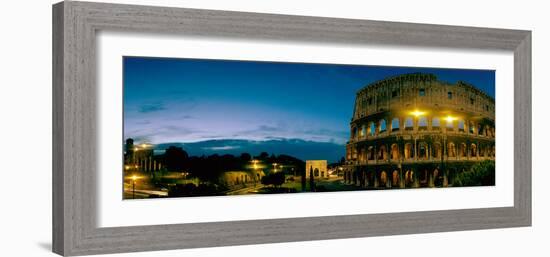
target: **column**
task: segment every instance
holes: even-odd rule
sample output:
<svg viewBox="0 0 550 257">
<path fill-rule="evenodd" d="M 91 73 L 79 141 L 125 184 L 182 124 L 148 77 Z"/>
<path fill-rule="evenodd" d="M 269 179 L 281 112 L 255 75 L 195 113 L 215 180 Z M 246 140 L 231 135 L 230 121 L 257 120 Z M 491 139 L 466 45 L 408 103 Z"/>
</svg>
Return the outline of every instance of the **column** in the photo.
<svg viewBox="0 0 550 257">
<path fill-rule="evenodd" d="M 411 169 L 413 173 L 413 181 L 414 179 L 412 187 L 415 188 L 421 187 L 420 186 L 419 182 L 418 169 L 415 167 Z"/>
<path fill-rule="evenodd" d="M 449 172 L 445 169 L 443 172 L 443 185 L 441 186 L 445 187 L 448 187 L 448 178 L 447 173 Z"/>
<path fill-rule="evenodd" d="M 434 171 L 429 171 L 428 174 L 428 187 L 432 188 L 433 187 L 435 186 L 434 179 L 435 179 L 434 176 Z"/>
<path fill-rule="evenodd" d="M 403 173 L 403 169 L 401 168 L 399 168 L 399 188 L 405 188 L 405 183 Z"/>
</svg>

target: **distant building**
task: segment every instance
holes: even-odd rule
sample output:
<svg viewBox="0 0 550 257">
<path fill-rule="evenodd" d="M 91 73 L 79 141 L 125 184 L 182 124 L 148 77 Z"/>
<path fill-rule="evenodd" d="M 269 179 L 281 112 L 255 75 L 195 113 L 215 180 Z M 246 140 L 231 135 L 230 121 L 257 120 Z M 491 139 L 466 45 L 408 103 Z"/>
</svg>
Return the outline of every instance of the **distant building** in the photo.
<svg viewBox="0 0 550 257">
<path fill-rule="evenodd" d="M 327 160 L 306 160 L 306 178 L 310 178 L 310 172 L 313 171 L 313 176 L 315 179 L 326 178 L 329 176 L 327 168 Z"/>
<path fill-rule="evenodd" d="M 126 140 L 124 156 L 124 171 L 133 171 L 152 172 L 162 170 L 163 166 L 160 159 L 155 156 L 154 153 L 153 146 L 148 144 L 134 145 L 134 140 L 130 138 Z"/>
</svg>

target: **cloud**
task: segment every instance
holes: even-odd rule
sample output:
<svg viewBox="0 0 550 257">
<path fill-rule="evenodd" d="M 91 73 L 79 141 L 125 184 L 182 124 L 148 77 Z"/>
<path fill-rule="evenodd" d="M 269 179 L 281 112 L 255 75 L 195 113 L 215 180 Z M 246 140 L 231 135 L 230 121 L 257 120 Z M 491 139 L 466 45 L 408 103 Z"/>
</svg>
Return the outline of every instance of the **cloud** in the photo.
<svg viewBox="0 0 550 257">
<path fill-rule="evenodd" d="M 265 125 L 261 125 L 255 130 L 258 131 L 271 132 L 278 131 L 282 131 L 284 130 L 280 127 L 277 127 Z"/>
<path fill-rule="evenodd" d="M 194 118 L 194 116 L 188 115 L 182 115 L 182 116 L 178 118 L 181 120 L 195 119 Z"/>
<path fill-rule="evenodd" d="M 139 120 L 141 121 L 136 121 L 135 124 L 138 125 L 146 125 L 151 124 L 151 121 L 149 120 Z"/>
<path fill-rule="evenodd" d="M 280 126 L 260 125 L 255 128 L 238 132 L 239 135 L 269 135 L 273 132 L 282 132 L 287 130 Z"/>
<path fill-rule="evenodd" d="M 147 113 L 161 111 L 166 109 L 163 103 L 154 103 L 150 104 L 144 104 L 140 106 L 139 107 L 139 112 L 142 113 Z"/>
<path fill-rule="evenodd" d="M 233 146 L 228 145 L 224 146 L 219 146 L 207 147 L 203 147 L 203 149 L 208 150 L 220 151 L 227 150 L 232 150 L 240 148 L 240 146 Z"/>
</svg>

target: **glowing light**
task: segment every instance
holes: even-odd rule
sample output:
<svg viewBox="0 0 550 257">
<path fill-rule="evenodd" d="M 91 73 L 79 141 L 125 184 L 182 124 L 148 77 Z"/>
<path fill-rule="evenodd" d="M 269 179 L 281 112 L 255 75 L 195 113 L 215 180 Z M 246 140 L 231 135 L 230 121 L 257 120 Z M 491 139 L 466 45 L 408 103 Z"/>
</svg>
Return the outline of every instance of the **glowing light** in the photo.
<svg viewBox="0 0 550 257">
<path fill-rule="evenodd" d="M 258 169 L 258 164 L 257 166 L 258 160 L 253 159 L 252 161 L 253 165 L 253 169 Z"/>
<path fill-rule="evenodd" d="M 130 178 L 134 181 L 136 181 L 139 177 L 135 175 L 134 175 Z"/>
<path fill-rule="evenodd" d="M 415 110 L 410 113 L 410 114 L 416 117 L 422 116 L 426 114 L 426 112 L 417 110 Z"/>
<path fill-rule="evenodd" d="M 125 170 L 129 170 L 130 168 L 130 166 L 128 165 L 126 165 L 124 166 Z"/>
<path fill-rule="evenodd" d="M 145 148 L 143 149 L 147 148 L 147 144 L 142 144 L 142 146 L 141 144 L 142 148 Z"/>
<path fill-rule="evenodd" d="M 452 121 L 457 120 L 457 118 L 449 115 L 450 116 L 445 117 L 444 119 L 449 123 L 454 122 Z"/>
</svg>

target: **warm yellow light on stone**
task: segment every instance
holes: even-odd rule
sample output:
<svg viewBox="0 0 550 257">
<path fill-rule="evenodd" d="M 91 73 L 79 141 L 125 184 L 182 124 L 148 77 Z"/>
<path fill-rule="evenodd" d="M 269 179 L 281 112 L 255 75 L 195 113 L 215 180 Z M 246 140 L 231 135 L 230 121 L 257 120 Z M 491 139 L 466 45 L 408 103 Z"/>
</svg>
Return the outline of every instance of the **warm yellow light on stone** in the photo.
<svg viewBox="0 0 550 257">
<path fill-rule="evenodd" d="M 452 122 L 458 118 L 448 115 L 450 116 L 448 116 L 444 118 L 447 122 L 451 123 L 449 122 Z"/>
<path fill-rule="evenodd" d="M 426 114 L 426 112 L 417 110 L 415 110 L 410 113 L 410 114 L 416 117 L 422 116 Z"/>
</svg>

